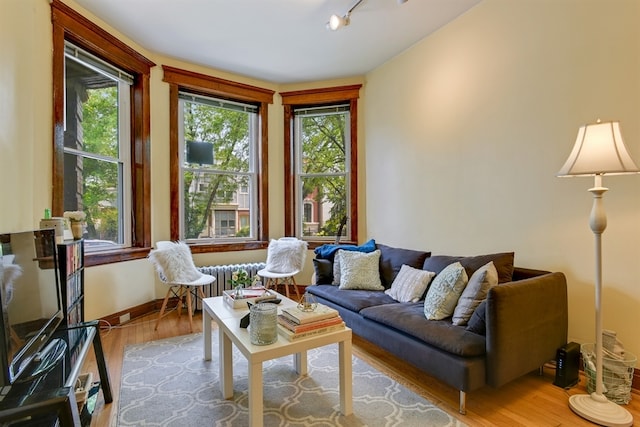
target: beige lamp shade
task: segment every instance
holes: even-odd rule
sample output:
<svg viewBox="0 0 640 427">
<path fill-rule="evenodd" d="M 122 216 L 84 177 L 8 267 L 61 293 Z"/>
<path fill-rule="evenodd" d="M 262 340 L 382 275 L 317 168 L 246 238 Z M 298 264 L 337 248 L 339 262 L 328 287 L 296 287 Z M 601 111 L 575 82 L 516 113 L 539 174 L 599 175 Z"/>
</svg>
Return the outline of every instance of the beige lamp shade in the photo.
<svg viewBox="0 0 640 427">
<path fill-rule="evenodd" d="M 582 176 L 612 174 L 639 173 L 640 171 L 630 156 L 622 138 L 619 122 L 599 122 L 585 125 L 579 129 L 575 144 L 567 160 L 557 175 L 561 176 Z"/>
</svg>

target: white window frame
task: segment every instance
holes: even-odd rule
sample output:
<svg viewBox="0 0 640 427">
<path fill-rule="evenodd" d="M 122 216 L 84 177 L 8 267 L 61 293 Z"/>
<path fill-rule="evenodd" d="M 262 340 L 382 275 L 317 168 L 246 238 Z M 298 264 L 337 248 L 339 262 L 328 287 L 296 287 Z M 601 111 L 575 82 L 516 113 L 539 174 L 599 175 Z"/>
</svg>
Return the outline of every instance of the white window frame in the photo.
<svg viewBox="0 0 640 427">
<path fill-rule="evenodd" d="M 334 105 L 294 109 L 293 140 L 294 166 L 295 173 L 294 182 L 295 212 L 295 228 L 296 236 L 304 240 L 321 241 L 335 241 L 336 236 L 304 236 L 304 207 L 305 201 L 302 196 L 303 192 L 303 178 L 308 177 L 343 177 L 345 184 L 345 203 L 347 216 L 351 211 L 351 131 L 351 114 L 349 105 L 341 102 Z M 300 123 L 301 118 L 321 114 L 345 114 L 345 127 L 344 131 L 345 139 L 345 158 L 344 171 L 339 173 L 330 173 L 306 174 L 302 172 L 302 162 L 301 131 L 302 127 Z M 346 229 L 346 236 L 351 236 L 351 222 L 347 220 Z M 337 109 L 338 111 L 331 112 L 332 109 Z M 311 210 L 316 210 L 313 206 Z"/>
<path fill-rule="evenodd" d="M 178 116 L 178 145 L 179 167 L 179 231 L 180 239 L 190 243 L 231 243 L 253 241 L 257 239 L 259 211 L 258 196 L 258 146 L 260 142 L 260 130 L 258 109 L 252 105 L 220 99 L 214 97 L 192 94 L 185 91 L 180 91 L 177 110 Z M 251 116 L 249 123 L 249 135 L 250 139 L 249 150 L 249 168 L 248 172 L 237 171 L 233 172 L 212 169 L 194 168 L 185 168 L 186 143 L 184 132 L 184 105 L 187 101 L 209 104 L 217 102 L 230 105 L 236 105 L 240 107 L 249 107 L 255 111 L 248 112 Z M 184 174 L 186 170 L 216 174 L 239 175 L 248 177 L 249 189 L 250 235 L 245 237 L 215 237 L 215 231 L 213 237 L 194 238 L 186 239 L 185 234 L 184 201 Z M 236 229 L 239 224 L 236 211 Z"/>
</svg>

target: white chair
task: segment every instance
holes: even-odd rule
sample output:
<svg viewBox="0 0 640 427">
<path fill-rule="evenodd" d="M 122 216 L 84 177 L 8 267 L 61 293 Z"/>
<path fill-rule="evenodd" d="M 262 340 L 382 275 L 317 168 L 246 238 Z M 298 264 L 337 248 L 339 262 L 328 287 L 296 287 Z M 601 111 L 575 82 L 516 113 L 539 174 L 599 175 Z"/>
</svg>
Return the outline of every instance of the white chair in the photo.
<svg viewBox="0 0 640 427">
<path fill-rule="evenodd" d="M 178 314 L 180 317 L 184 296 L 186 300 L 191 332 L 193 332 L 192 309 L 192 291 L 194 297 L 204 298 L 203 287 L 216 281 L 215 277 L 201 273 L 195 266 L 190 249 L 184 242 L 177 242 L 161 241 L 156 243 L 156 249 L 150 252 L 148 258 L 153 263 L 161 281 L 169 286 L 165 297 L 155 326 L 156 331 L 165 311 L 169 298 L 173 295 L 178 297 Z M 177 287 L 177 292 L 173 289 Z"/>
<path fill-rule="evenodd" d="M 285 294 L 289 299 L 289 285 L 293 286 L 299 301 L 300 295 L 294 276 L 302 270 L 306 258 L 307 250 L 307 242 L 296 238 L 284 237 L 277 240 L 272 239 L 268 247 L 266 267 L 256 272 L 259 276 L 265 279 L 264 286 L 268 289 L 272 287 L 277 290 L 278 285 L 283 285 L 285 289 Z"/>
</svg>

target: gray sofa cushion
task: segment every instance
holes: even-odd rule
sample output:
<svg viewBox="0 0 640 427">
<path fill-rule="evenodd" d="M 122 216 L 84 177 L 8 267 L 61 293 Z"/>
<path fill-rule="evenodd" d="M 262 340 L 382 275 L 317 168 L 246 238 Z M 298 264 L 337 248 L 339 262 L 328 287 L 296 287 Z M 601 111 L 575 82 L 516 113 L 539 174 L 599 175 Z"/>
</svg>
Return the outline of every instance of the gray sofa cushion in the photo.
<svg viewBox="0 0 640 427">
<path fill-rule="evenodd" d="M 437 274 L 449 265 L 455 262 L 460 262 L 467 272 L 468 277 L 471 277 L 476 270 L 491 261 L 493 261 L 498 273 L 498 283 L 506 283 L 512 281 L 514 266 L 514 252 L 507 252 L 503 253 L 499 253 L 475 256 L 449 256 L 441 255 L 431 256 L 425 259 L 422 268 L 425 270 L 432 271 Z"/>
<path fill-rule="evenodd" d="M 416 303 L 404 303 L 388 304 L 363 308 L 359 313 L 364 317 L 398 330 L 444 351 L 464 357 L 483 356 L 486 352 L 485 348 L 486 342 L 485 337 L 468 331 L 463 327 L 453 325 L 449 319 L 439 320 L 427 320 L 424 315 L 423 301 Z"/>
<path fill-rule="evenodd" d="M 382 291 L 356 290 L 341 289 L 337 286 L 324 284 L 322 285 L 313 285 L 306 288 L 309 293 L 319 296 L 335 304 L 353 311 L 358 312 L 364 308 L 377 305 L 398 304 L 393 298 L 387 295 Z"/>
<path fill-rule="evenodd" d="M 399 272 L 403 264 L 419 269 L 422 269 L 425 259 L 430 256 L 430 252 L 390 247 L 382 244 L 376 244 L 377 248 L 381 251 L 380 262 L 380 273 L 382 284 L 386 289 L 390 288 L 393 281 Z"/>
</svg>

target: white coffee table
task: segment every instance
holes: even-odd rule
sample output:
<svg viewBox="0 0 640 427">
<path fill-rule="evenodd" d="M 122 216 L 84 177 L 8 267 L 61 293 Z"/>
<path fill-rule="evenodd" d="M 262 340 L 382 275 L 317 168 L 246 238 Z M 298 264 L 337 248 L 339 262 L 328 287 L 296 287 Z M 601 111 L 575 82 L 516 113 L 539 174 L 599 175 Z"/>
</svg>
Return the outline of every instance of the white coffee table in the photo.
<svg viewBox="0 0 640 427">
<path fill-rule="evenodd" d="M 339 370 L 340 410 L 343 415 L 350 415 L 352 411 L 352 345 L 351 341 L 352 331 L 348 328 L 291 342 L 280 335 L 274 344 L 260 346 L 251 344 L 248 329 L 240 328 L 240 319 L 248 313 L 249 309 L 234 309 L 224 302 L 223 297 L 203 298 L 203 316 L 204 356 L 205 360 L 211 360 L 212 354 L 211 331 L 211 320 L 215 321 L 219 329 L 219 359 L 221 391 L 225 399 L 233 399 L 233 375 L 232 342 L 248 360 L 248 387 L 249 423 L 251 427 L 263 427 L 263 381 L 262 362 L 288 355 L 293 355 L 293 365 L 299 375 L 307 375 L 307 350 L 335 343 L 339 344 Z M 279 308 L 298 304 L 280 294 L 282 301 Z"/>
</svg>

